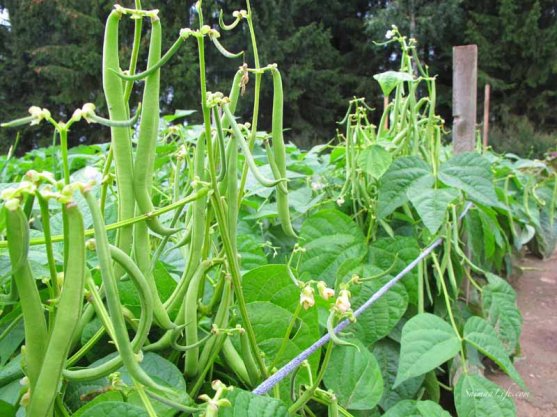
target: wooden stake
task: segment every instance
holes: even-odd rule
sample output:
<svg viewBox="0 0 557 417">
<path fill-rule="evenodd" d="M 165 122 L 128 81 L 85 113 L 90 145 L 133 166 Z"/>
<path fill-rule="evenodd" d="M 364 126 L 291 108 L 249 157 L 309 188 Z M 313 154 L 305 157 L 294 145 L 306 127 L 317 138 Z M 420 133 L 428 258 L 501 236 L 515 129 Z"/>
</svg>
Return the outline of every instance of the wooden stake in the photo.
<svg viewBox="0 0 557 417">
<path fill-rule="evenodd" d="M 475 140 L 476 118 L 477 107 L 476 103 L 477 97 L 477 45 L 453 46 L 453 148 L 455 153 L 459 153 L 471 151 L 475 150 Z"/>
</svg>

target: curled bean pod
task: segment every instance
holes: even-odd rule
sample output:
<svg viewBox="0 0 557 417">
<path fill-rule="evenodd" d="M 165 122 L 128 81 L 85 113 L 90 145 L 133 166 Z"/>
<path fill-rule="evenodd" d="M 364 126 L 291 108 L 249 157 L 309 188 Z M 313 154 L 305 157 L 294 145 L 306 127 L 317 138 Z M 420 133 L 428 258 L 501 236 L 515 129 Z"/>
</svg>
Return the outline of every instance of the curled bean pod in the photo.
<svg viewBox="0 0 557 417">
<path fill-rule="evenodd" d="M 237 53 L 233 53 L 225 49 L 223 45 L 218 41 L 218 37 L 216 36 L 210 36 L 210 39 L 213 43 L 217 49 L 225 58 L 232 59 L 238 58 L 244 55 L 244 51 L 241 51 Z"/>
<path fill-rule="evenodd" d="M 272 129 L 272 134 L 274 161 L 278 170 L 279 178 L 286 178 L 286 154 L 283 135 L 283 94 L 282 79 L 279 70 L 274 67 L 271 71 L 273 78 L 273 106 Z M 297 236 L 293 229 L 291 221 L 288 200 L 288 194 L 286 182 L 281 184 L 276 190 L 276 194 L 278 214 L 281 226 L 286 235 L 293 237 Z"/>
<path fill-rule="evenodd" d="M 141 367 L 130 342 L 128 335 L 120 301 L 109 245 L 103 218 L 96 200 L 89 190 L 85 188 L 82 191 L 92 216 L 93 225 L 95 230 L 96 248 L 103 283 L 105 290 L 107 306 L 114 329 L 115 342 L 125 367 L 128 371 L 131 377 L 136 381 L 157 390 L 167 391 L 167 389 L 160 386 L 149 377 Z"/>
<path fill-rule="evenodd" d="M 142 80 L 148 77 L 158 70 L 167 62 L 168 62 L 179 49 L 183 43 L 186 37 L 180 36 L 173 44 L 166 53 L 155 62 L 150 65 L 148 63 L 148 68 L 143 72 L 132 75 L 125 74 L 120 71 L 115 71 L 115 74 L 122 79 L 129 82 Z"/>
<path fill-rule="evenodd" d="M 238 24 L 241 20 L 242 17 L 239 13 L 231 24 L 226 24 L 224 21 L 224 13 L 222 9 L 221 9 L 219 13 L 219 26 L 224 30 L 225 30 L 229 31 L 234 29 Z"/>
<path fill-rule="evenodd" d="M 57 313 L 47 347 L 45 356 L 35 388 L 31 394 L 31 400 L 27 413 L 27 417 L 46 417 L 51 409 L 58 391 L 58 387 L 76 328 L 82 311 L 83 294 L 85 279 L 85 242 L 83 220 L 79 209 L 75 203 L 65 204 L 63 208 L 66 215 L 68 232 L 65 243 L 69 248 L 68 259 L 64 269 L 64 282 L 57 307 Z"/>
<path fill-rule="evenodd" d="M 108 127 L 132 127 L 136 124 L 139 119 L 139 116 L 141 112 L 141 103 L 139 103 L 135 114 L 132 118 L 127 120 L 117 121 L 109 119 L 99 116 L 93 112 L 87 113 L 84 117 L 87 121 L 91 121 Z"/>
<path fill-rule="evenodd" d="M 142 112 L 133 175 L 133 188 L 136 201 L 142 214 L 151 213 L 154 209 L 151 199 L 150 191 L 154 167 L 154 161 L 156 154 L 156 141 L 158 136 L 159 118 L 160 70 L 156 70 L 146 78 L 143 99 L 144 106 Z M 160 20 L 155 17 L 152 21 L 152 29 L 148 61 L 148 68 L 155 63 L 160 57 L 161 52 L 162 32 Z M 146 223 L 153 232 L 162 235 L 168 235 L 174 233 L 178 229 L 171 229 L 164 226 L 160 223 L 157 217 L 148 217 Z"/>
<path fill-rule="evenodd" d="M 115 71 L 119 71 L 120 67 L 119 59 L 118 32 L 119 24 L 122 12 L 118 10 L 113 10 L 108 18 L 105 29 L 103 52 L 103 88 L 111 120 L 118 121 L 124 121 L 128 119 L 128 112 L 124 94 L 124 86 L 122 80 L 116 75 Z M 118 209 L 118 222 L 133 218 L 135 213 L 135 203 L 133 181 L 133 166 L 130 130 L 126 127 L 111 127 L 111 140 L 115 164 L 119 198 Z M 133 237 L 133 224 L 118 229 L 117 246 L 126 253 L 131 253 Z"/>
<path fill-rule="evenodd" d="M 46 321 L 40 295 L 27 258 L 29 237 L 29 227 L 27 219 L 19 203 L 16 207 L 5 205 L 7 239 L 9 244 L 8 248 L 11 264 L 21 263 L 20 267 L 13 273 L 13 279 L 20 296 L 20 301 L 24 322 L 25 344 L 25 370 L 30 382 L 31 391 L 34 390 L 45 355 L 48 338 Z"/>
<path fill-rule="evenodd" d="M 266 178 L 261 174 L 249 149 L 249 147 L 245 140 L 237 123 L 236 122 L 228 104 L 224 104 L 223 107 L 224 112 L 231 126 L 233 134 L 244 155 L 246 161 L 251 172 L 260 184 L 266 187 L 273 187 L 286 179 L 281 178 L 274 181 Z"/>
<path fill-rule="evenodd" d="M 212 337 L 214 337 L 214 335 L 213 334 L 209 334 L 204 337 L 195 343 L 191 345 L 182 345 L 178 344 L 176 340 L 178 336 L 173 337 L 171 341 L 171 345 L 172 349 L 179 351 L 186 352 L 192 349 L 198 348 L 206 342 Z"/>
<path fill-rule="evenodd" d="M 145 277 L 138 267 L 128 255 L 115 246 L 111 245 L 109 247 L 112 259 L 122 266 L 135 285 L 140 299 L 141 309 L 141 314 L 136 333 L 137 345 L 141 346 L 146 342 L 153 318 L 154 304 L 153 295 Z M 136 343 L 132 342 L 132 346 Z"/>
</svg>

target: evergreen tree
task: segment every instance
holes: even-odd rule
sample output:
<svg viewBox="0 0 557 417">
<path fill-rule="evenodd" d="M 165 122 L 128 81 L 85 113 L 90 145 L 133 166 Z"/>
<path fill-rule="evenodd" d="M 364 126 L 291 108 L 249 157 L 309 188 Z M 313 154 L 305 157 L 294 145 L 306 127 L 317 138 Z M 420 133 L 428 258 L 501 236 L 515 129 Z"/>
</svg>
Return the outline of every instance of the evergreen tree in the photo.
<svg viewBox="0 0 557 417">
<path fill-rule="evenodd" d="M 478 2 L 467 0 L 465 6 L 469 14 L 466 30 L 466 38 L 468 42 L 477 44 L 479 52 L 479 74 L 480 84 L 491 83 L 493 92 L 492 105 L 496 115 L 502 123 L 507 123 L 512 115 L 524 115 L 539 127 L 547 129 L 557 127 L 557 117 L 554 110 L 557 105 L 557 81 L 555 76 L 557 71 L 557 4 L 551 0 L 493 0 Z"/>
<path fill-rule="evenodd" d="M 65 119 L 70 116 L 74 109 L 86 102 L 102 104 L 103 100 L 99 94 L 101 58 L 101 43 L 103 27 L 103 17 L 109 9 L 108 2 L 92 2 L 84 0 L 53 0 L 47 1 L 25 0 L 3 0 L 2 5 L 10 11 L 10 27 L 4 26 L 0 28 L 4 59 L 0 63 L 0 89 L 2 93 L 0 105 L 0 120 L 4 121 L 25 115 L 30 105 L 36 105 L 50 109 L 55 118 Z M 22 145 L 23 150 L 35 144 L 45 145 L 51 141 L 50 128 L 26 129 Z M 81 139 L 85 140 L 83 127 L 77 125 L 70 136 L 74 144 Z M 9 140 L 13 136 L 13 131 L 1 131 L 2 142 Z"/>
</svg>

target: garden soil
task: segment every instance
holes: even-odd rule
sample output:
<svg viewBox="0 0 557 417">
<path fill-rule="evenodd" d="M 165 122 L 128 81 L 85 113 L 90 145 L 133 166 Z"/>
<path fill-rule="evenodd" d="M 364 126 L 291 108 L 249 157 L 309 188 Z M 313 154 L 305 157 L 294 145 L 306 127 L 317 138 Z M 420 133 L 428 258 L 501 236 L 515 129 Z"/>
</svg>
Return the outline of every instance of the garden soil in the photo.
<svg viewBox="0 0 557 417">
<path fill-rule="evenodd" d="M 515 365 L 525 381 L 529 391 L 525 392 L 502 373 L 488 373 L 488 378 L 500 385 L 510 395 L 514 397 L 517 407 L 517 417 L 557 417 L 557 251 L 550 259 L 543 261 L 528 256 L 521 262 L 522 274 L 510 280 L 518 294 L 517 300 L 524 319 L 521 340 L 521 355 L 515 359 Z"/>
</svg>

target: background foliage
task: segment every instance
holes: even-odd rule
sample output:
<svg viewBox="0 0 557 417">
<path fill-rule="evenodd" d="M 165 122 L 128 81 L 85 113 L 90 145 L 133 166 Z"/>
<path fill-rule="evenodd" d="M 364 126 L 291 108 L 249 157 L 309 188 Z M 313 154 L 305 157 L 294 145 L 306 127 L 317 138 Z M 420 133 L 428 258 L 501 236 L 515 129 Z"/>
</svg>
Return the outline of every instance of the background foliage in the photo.
<svg viewBox="0 0 557 417">
<path fill-rule="evenodd" d="M 372 41 L 381 41 L 392 23 L 419 40 L 419 52 L 434 74 L 440 74 L 438 79 L 440 112 L 450 124 L 451 49 L 453 45 L 471 43 L 479 44 L 479 99 L 485 82 L 492 83 L 493 145 L 500 150 L 511 150 L 521 154 L 539 155 L 556 142 L 557 118 L 553 110 L 557 104 L 557 4 L 551 0 L 488 0 L 480 2 L 469 0 L 327 0 L 316 2 L 305 0 L 258 0 L 254 6 L 256 28 L 262 62 L 276 61 L 283 70 L 286 96 L 285 125 L 291 128 L 287 138 L 303 146 L 326 141 L 334 135 L 334 122 L 340 119 L 346 107 L 346 102 L 355 95 L 364 97 L 378 109 L 383 105 L 380 92 L 371 75 L 389 69 L 389 64 L 397 61 L 399 54 L 394 46 L 375 46 Z M 101 43 L 104 20 L 113 4 L 113 0 L 0 0 L 0 8 L 9 10 L 9 25 L 0 25 L 0 120 L 9 120 L 23 115 L 31 104 L 49 108 L 64 117 L 85 102 L 94 101 L 101 109 L 104 104 L 101 91 Z M 194 108 L 198 100 L 196 51 L 191 42 L 163 70 L 163 109 Z M 195 18 L 191 0 L 144 0 L 144 7 L 157 7 L 167 23 L 164 46 L 169 47 L 182 27 L 190 26 Z M 232 65 L 222 63 L 224 59 L 212 50 L 208 60 L 211 89 L 226 91 L 233 75 Z M 46 131 L 25 131 L 20 152 L 53 140 Z M 70 136 L 72 144 L 102 142 L 108 140 L 100 129 L 95 135 L 77 128 Z M 246 33 L 236 32 L 223 35 L 223 43 L 229 50 L 236 51 L 248 48 Z M 212 22 L 216 24 L 220 8 L 230 12 L 245 6 L 238 0 L 216 0 Z M 270 87 L 268 82 L 263 91 L 262 128 L 270 128 Z M 5 150 L 13 140 L 13 132 L 1 131 L 0 147 Z M 121 35 L 124 41 L 132 35 L 130 26 Z M 247 105 L 241 111 L 248 117 L 251 106 Z M 124 0 L 123 5 L 131 5 L 131 0 Z"/>
</svg>

